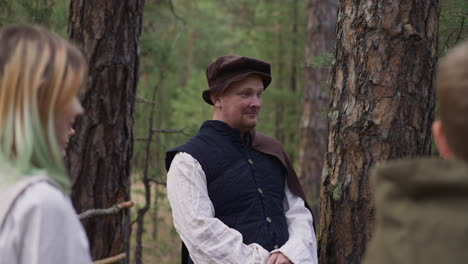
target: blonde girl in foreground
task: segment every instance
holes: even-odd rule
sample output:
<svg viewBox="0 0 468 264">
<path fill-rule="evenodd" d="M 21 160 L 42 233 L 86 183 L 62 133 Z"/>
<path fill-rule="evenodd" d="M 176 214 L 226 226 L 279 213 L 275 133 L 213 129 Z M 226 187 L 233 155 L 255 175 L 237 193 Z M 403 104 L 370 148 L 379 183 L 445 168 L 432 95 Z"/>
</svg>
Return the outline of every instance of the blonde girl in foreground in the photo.
<svg viewBox="0 0 468 264">
<path fill-rule="evenodd" d="M 72 126 L 76 117 L 83 113 L 83 109 L 77 98 L 78 91 L 84 82 L 87 71 L 85 58 L 77 48 L 57 35 L 39 27 L 12 26 L 0 28 L 0 262 L 11 264 L 69 264 L 73 263 L 86 264 L 91 262 L 86 236 L 67 195 L 70 190 L 70 180 L 66 173 L 62 159 L 70 136 L 74 134 Z"/>
</svg>

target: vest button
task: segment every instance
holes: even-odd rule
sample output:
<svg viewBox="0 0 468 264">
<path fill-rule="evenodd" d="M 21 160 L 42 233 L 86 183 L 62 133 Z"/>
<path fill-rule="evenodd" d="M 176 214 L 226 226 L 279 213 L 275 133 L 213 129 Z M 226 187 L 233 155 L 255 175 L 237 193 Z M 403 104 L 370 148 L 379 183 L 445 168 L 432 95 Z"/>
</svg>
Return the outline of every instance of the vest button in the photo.
<svg viewBox="0 0 468 264">
<path fill-rule="evenodd" d="M 263 190 L 260 188 L 258 188 L 258 192 L 261 194 L 263 194 Z"/>
<path fill-rule="evenodd" d="M 270 217 L 266 217 L 266 221 L 269 223 L 273 222 L 272 221 Z"/>
<path fill-rule="evenodd" d="M 248 161 L 252 166 L 253 162 L 251 159 L 248 159 Z"/>
<path fill-rule="evenodd" d="M 274 245 L 274 249 L 278 249 L 279 248 L 278 245 Z"/>
</svg>

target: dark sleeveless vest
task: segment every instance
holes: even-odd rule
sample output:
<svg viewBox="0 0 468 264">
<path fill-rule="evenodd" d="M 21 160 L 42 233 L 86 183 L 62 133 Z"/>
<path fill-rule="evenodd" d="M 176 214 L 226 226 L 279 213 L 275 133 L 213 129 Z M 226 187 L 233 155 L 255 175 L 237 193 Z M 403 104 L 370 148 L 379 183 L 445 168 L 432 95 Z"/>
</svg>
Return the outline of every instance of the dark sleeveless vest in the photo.
<svg viewBox="0 0 468 264">
<path fill-rule="evenodd" d="M 257 243 L 269 251 L 282 246 L 289 238 L 288 229 L 283 206 L 285 183 L 285 169 L 276 157 L 262 153 L 252 148 L 252 138 L 248 132 L 242 139 L 238 130 L 232 128 L 220 121 L 211 120 L 204 122 L 198 134 L 185 144 L 170 150 L 166 153 L 166 169 L 168 170 L 175 155 L 179 152 L 186 152 L 196 159 L 200 164 L 206 175 L 208 193 L 215 210 L 215 217 L 219 219 L 225 224 L 241 233 L 245 244 Z M 193 263 L 189 258 L 187 263 Z"/>
</svg>

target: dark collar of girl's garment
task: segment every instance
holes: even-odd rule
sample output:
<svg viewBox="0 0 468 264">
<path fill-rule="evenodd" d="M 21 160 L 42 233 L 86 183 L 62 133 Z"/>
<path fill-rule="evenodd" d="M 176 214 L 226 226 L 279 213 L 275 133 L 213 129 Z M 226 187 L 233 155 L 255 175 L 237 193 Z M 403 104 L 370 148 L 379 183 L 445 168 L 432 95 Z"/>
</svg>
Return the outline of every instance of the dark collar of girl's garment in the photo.
<svg viewBox="0 0 468 264">
<path fill-rule="evenodd" d="M 245 133 L 243 137 L 241 137 L 239 129 L 230 127 L 229 125 L 222 121 L 216 120 L 206 120 L 202 125 L 200 129 L 200 132 L 216 133 L 216 134 L 229 137 L 232 141 L 236 143 L 240 143 L 247 146 L 251 146 L 252 142 L 252 136 L 251 132 L 249 132 Z"/>
</svg>

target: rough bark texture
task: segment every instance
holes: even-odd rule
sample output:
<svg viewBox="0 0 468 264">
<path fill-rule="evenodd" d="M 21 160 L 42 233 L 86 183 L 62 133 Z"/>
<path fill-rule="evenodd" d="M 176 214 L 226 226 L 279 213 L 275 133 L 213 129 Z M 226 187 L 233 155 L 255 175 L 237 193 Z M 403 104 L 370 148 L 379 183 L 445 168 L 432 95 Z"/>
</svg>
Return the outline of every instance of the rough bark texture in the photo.
<svg viewBox="0 0 468 264">
<path fill-rule="evenodd" d="M 308 15 L 307 30 L 307 37 L 305 65 L 305 79 L 302 116 L 300 126 L 299 176 L 309 201 L 312 201 L 312 207 L 317 222 L 319 215 L 319 199 L 321 180 L 321 176 L 324 159 L 327 151 L 327 137 L 328 133 L 327 124 L 326 110 L 329 100 L 329 87 L 327 83 L 330 65 L 313 66 L 313 61 L 327 53 L 331 54 L 333 51 L 333 46 L 335 35 L 335 29 L 338 0 L 309 0 L 307 10 Z"/>
<path fill-rule="evenodd" d="M 81 46 L 85 53 L 89 63 L 89 76 L 87 84 L 80 96 L 86 113 L 78 119 L 75 127 L 76 133 L 69 146 L 68 157 L 68 165 L 73 182 L 72 201 L 78 213 L 91 208 L 107 208 L 119 202 L 129 200 L 130 192 L 130 165 L 132 154 L 135 96 L 137 84 L 139 57 L 139 41 L 144 0 L 119 1 L 109 0 L 90 1 L 72 0 L 69 21 L 69 37 Z M 117 215 L 90 219 L 83 222 L 90 242 L 91 252 L 94 259 L 100 259 L 124 252 L 128 253 L 129 228 L 129 211 L 125 210 Z"/>
<path fill-rule="evenodd" d="M 431 147 L 431 133 L 430 129 L 434 113 L 434 89 L 433 85 L 437 56 L 439 0 L 426 0 L 408 1 L 404 0 L 388 1 L 341 0 L 338 13 L 337 32 L 332 71 L 328 151 L 321 194 L 320 251 L 320 263 L 359 263 L 364 252 L 372 231 L 374 214 L 369 187 L 368 173 L 370 168 L 380 161 L 408 156 L 416 156 L 429 155 Z"/>
</svg>

